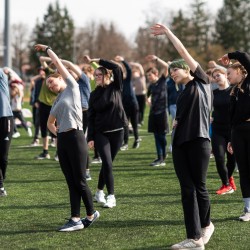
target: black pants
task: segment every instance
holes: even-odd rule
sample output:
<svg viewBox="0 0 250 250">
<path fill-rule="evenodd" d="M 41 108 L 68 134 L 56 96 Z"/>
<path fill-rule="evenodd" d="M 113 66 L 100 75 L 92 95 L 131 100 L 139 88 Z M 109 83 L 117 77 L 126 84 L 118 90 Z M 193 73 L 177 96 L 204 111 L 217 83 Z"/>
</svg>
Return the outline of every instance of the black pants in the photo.
<svg viewBox="0 0 250 250">
<path fill-rule="evenodd" d="M 229 135 L 228 131 L 220 131 L 213 128 L 212 137 L 212 149 L 214 156 L 218 173 L 223 184 L 225 185 L 229 185 L 229 179 L 233 174 L 236 164 L 234 155 L 231 155 L 227 150 L 227 145 L 229 141 Z M 227 161 L 225 163 L 225 154 L 226 156 Z"/>
<path fill-rule="evenodd" d="M 39 108 L 38 108 L 33 105 L 32 109 L 33 119 L 33 124 L 35 129 L 34 130 L 34 140 L 38 139 L 40 127 L 39 111 Z"/>
<path fill-rule="evenodd" d="M 239 125 L 232 130 L 232 144 L 234 153 L 238 167 L 239 171 L 240 183 L 241 190 L 243 198 L 250 198 L 250 122 L 246 122 L 240 125 Z"/>
<path fill-rule="evenodd" d="M 88 121 L 87 110 L 83 110 L 85 111 L 82 111 L 82 114 L 83 118 L 82 116 L 83 126 L 83 131 L 85 135 L 86 138 L 87 127 Z M 86 168 L 87 169 L 89 169 L 90 161 L 89 152 L 88 154 Z"/>
<path fill-rule="evenodd" d="M 95 140 L 94 140 L 96 149 L 99 153 L 102 160 L 102 166 L 99 175 L 98 185 L 98 189 L 103 190 L 106 184 L 106 186 L 108 194 L 114 194 L 114 185 L 113 166 L 113 162 L 122 144 L 124 135 L 124 131 L 123 130 L 119 130 L 119 131 L 104 133 L 99 133 L 95 135 Z"/>
<path fill-rule="evenodd" d="M 47 137 L 48 130 L 47 127 L 47 123 L 51 108 L 51 106 L 49 106 L 43 103 L 39 103 L 39 111 L 40 125 L 42 139 L 43 138 Z M 51 137 L 54 138 L 55 138 L 55 135 L 53 133 L 49 132 Z"/>
<path fill-rule="evenodd" d="M 204 138 L 198 138 L 194 140 L 184 143 L 179 146 L 173 145 L 172 152 L 174 165 L 176 173 L 180 183 L 181 191 L 182 203 L 183 207 L 185 224 L 186 228 L 187 238 L 195 239 L 199 239 L 201 236 L 201 229 L 209 225 L 210 223 L 210 201 L 208 192 L 206 186 L 206 178 L 210 155 L 211 149 L 209 140 Z"/>
<path fill-rule="evenodd" d="M 127 118 L 131 123 L 133 129 L 134 139 L 137 140 L 139 139 L 138 130 L 138 114 L 139 116 L 138 109 L 138 105 L 130 105 L 132 106 L 124 107 L 124 110 L 126 114 Z M 129 136 L 129 127 L 127 126 L 125 127 L 124 128 L 124 143 L 127 144 L 128 144 Z"/>
<path fill-rule="evenodd" d="M 8 155 L 12 137 L 13 131 L 13 129 L 14 123 L 12 115 L 11 117 L 1 117 L 0 120 L 0 188 L 4 187 L 3 186 L 4 179 L 6 178 L 6 173 L 8 162 Z"/>
<path fill-rule="evenodd" d="M 92 195 L 86 181 L 86 165 L 87 161 L 88 151 L 86 140 L 84 134 L 82 130 L 72 130 L 62 133 L 58 133 L 57 147 L 60 165 L 63 173 L 65 177 L 69 190 L 71 209 L 71 217 L 80 217 L 80 211 L 81 197 L 83 201 L 86 209 L 87 215 L 92 215 L 94 212 L 92 197 Z"/>
<path fill-rule="evenodd" d="M 136 95 L 137 101 L 138 101 L 139 111 L 139 118 L 138 123 L 141 124 L 143 123 L 144 119 L 144 115 L 146 104 L 146 95 Z"/>
<path fill-rule="evenodd" d="M 14 118 L 16 118 L 21 122 L 21 126 L 27 131 L 28 131 L 28 128 L 26 120 L 25 120 L 23 115 L 22 112 L 23 111 L 12 111 L 13 113 Z M 14 132 L 17 132 L 16 125 L 14 122 Z"/>
</svg>

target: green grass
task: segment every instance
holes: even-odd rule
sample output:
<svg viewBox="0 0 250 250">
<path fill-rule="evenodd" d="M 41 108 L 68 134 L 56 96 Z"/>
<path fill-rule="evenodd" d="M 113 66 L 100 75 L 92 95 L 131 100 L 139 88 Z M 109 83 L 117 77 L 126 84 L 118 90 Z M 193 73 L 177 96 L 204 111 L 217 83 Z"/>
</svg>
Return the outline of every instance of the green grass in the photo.
<svg viewBox="0 0 250 250">
<path fill-rule="evenodd" d="M 25 147 L 32 142 L 24 130 L 20 128 L 21 138 L 13 139 L 11 147 L 5 187 L 9 196 L 0 199 L 1 224 L 0 233 L 0 249 L 103 249 L 140 249 L 147 250 L 168 249 L 170 245 L 185 239 L 185 232 L 179 185 L 173 167 L 171 153 L 167 159 L 167 167 L 150 167 L 149 163 L 155 158 L 155 149 L 153 135 L 147 133 L 146 125 L 139 130 L 142 140 L 140 149 L 131 149 L 133 138 L 129 143 L 130 149 L 126 151 L 120 151 L 114 163 L 115 189 L 117 201 L 117 207 L 110 209 L 104 209 L 96 203 L 95 208 L 100 211 L 101 217 L 93 226 L 85 230 L 68 233 L 60 233 L 55 230 L 64 223 L 64 219 L 69 217 L 70 212 L 67 186 L 58 163 L 52 159 L 40 161 L 34 160 L 34 156 L 38 155 L 41 151 L 42 147 Z M 215 166 L 213 158 L 209 167 L 207 183 L 211 199 L 211 216 L 215 226 L 215 233 L 206 247 L 207 250 L 250 249 L 250 224 L 237 221 L 243 207 L 240 189 L 231 195 L 217 196 L 215 192 L 221 184 Z M 100 165 L 93 164 L 91 168 L 92 180 L 88 182 L 93 193 L 95 192 Z M 236 184 L 239 188 L 239 180 L 238 173 L 235 173 Z M 55 148 L 50 148 L 50 155 L 54 156 Z M 83 205 L 82 207 L 82 216 L 86 215 Z"/>
</svg>

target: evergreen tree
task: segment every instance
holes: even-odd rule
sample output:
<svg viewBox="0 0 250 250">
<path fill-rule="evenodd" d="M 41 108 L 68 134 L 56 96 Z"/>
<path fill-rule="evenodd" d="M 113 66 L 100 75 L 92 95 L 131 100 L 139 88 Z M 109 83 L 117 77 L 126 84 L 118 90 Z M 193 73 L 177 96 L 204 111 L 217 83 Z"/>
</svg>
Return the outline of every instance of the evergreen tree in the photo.
<svg viewBox="0 0 250 250">
<path fill-rule="evenodd" d="M 183 11 L 181 10 L 179 10 L 176 15 L 177 16 L 173 16 L 171 27 L 172 32 L 180 39 L 185 46 L 187 48 L 191 46 L 190 41 L 192 33 L 190 32 L 192 32 L 190 28 L 190 21 L 188 18 L 184 17 Z M 172 44 L 169 44 L 171 45 L 167 47 L 168 52 L 171 60 L 178 58 L 179 58 L 179 55 L 175 48 L 174 48 Z"/>
<path fill-rule="evenodd" d="M 58 2 L 56 2 L 55 5 L 49 4 L 47 11 L 47 14 L 44 15 L 44 19 L 42 23 L 37 23 L 33 33 L 33 37 L 31 43 L 31 51 L 30 58 L 31 62 L 37 66 L 39 64 L 38 57 L 40 55 L 35 52 L 33 46 L 38 43 L 46 44 L 53 48 L 60 57 L 72 61 L 73 59 L 74 31 L 74 26 L 73 19 L 69 15 L 68 10 L 60 7 Z"/>
<path fill-rule="evenodd" d="M 205 9 L 206 3 L 204 0 L 193 0 L 195 1 L 191 4 L 192 12 L 191 20 L 192 24 L 191 30 L 192 34 L 191 40 L 192 46 L 199 53 L 203 53 L 207 50 L 209 42 L 209 17 L 206 13 Z"/>
<path fill-rule="evenodd" d="M 235 1 L 228 0 L 224 0 L 223 7 L 218 11 L 218 15 L 216 19 L 215 29 L 216 29 L 215 37 L 216 39 L 215 41 L 221 45 L 225 50 L 240 50 L 249 51 L 250 47 L 250 34 L 249 30 L 250 22 L 250 0 L 233 0 Z"/>
</svg>

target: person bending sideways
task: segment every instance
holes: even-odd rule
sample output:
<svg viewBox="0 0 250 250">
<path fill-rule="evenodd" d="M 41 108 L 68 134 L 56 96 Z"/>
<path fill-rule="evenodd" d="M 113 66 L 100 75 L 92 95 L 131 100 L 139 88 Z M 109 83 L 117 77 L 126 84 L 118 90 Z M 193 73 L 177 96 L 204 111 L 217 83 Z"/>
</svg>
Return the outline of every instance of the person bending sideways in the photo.
<svg viewBox="0 0 250 250">
<path fill-rule="evenodd" d="M 34 48 L 38 51 L 46 51 L 59 72 L 47 76 L 46 84 L 51 91 L 58 94 L 56 99 L 51 109 L 47 124 L 49 130 L 58 137 L 57 147 L 60 165 L 68 186 L 70 199 L 71 211 L 71 217 L 66 224 L 59 228 L 59 231 L 74 231 L 89 227 L 95 220 L 99 218 L 99 212 L 94 210 L 91 192 L 87 184 L 86 177 L 86 168 L 88 152 L 87 144 L 83 130 L 81 101 L 79 87 L 76 81 L 50 47 L 38 43 Z M 81 198 L 85 206 L 87 216 L 81 220 L 80 216 Z"/>
</svg>

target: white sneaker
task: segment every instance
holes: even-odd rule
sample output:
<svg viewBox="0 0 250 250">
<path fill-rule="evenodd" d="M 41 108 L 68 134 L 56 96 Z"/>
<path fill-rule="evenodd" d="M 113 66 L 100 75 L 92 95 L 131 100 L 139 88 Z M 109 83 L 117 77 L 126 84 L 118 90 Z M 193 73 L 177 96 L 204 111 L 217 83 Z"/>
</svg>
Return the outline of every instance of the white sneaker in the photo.
<svg viewBox="0 0 250 250">
<path fill-rule="evenodd" d="M 204 228 L 202 228 L 202 239 L 205 246 L 209 241 L 214 231 L 214 226 L 212 222 L 210 222 L 210 225 Z"/>
<path fill-rule="evenodd" d="M 35 139 L 30 145 L 32 147 L 40 146 L 39 145 L 39 139 Z"/>
<path fill-rule="evenodd" d="M 21 136 L 19 132 L 15 132 L 12 136 L 12 138 L 17 138 Z"/>
<path fill-rule="evenodd" d="M 30 127 L 29 126 L 27 132 L 30 138 L 31 136 L 32 138 L 32 131 Z"/>
<path fill-rule="evenodd" d="M 203 250 L 205 249 L 204 244 L 202 238 L 198 239 L 200 240 L 187 239 L 181 242 L 174 245 L 172 245 L 170 249 L 181 250 L 190 250 L 188 249 L 197 250 Z"/>
<path fill-rule="evenodd" d="M 102 163 L 102 161 L 100 157 L 96 157 L 98 158 L 93 158 L 93 161 L 92 159 L 91 164 L 95 164 Z"/>
<path fill-rule="evenodd" d="M 116 200 L 114 195 L 108 195 L 107 197 L 107 201 L 103 206 L 103 207 L 108 208 L 112 208 L 116 206 Z"/>
<path fill-rule="evenodd" d="M 97 202 L 102 204 L 106 204 L 105 194 L 104 194 L 103 190 L 98 191 L 96 192 L 94 197 L 93 200 Z"/>
<path fill-rule="evenodd" d="M 122 151 L 128 150 L 128 144 L 123 144 L 120 148 L 121 152 Z"/>
<path fill-rule="evenodd" d="M 8 196 L 7 195 L 7 193 L 5 189 L 3 188 L 1 188 L 0 191 L 0 197 Z"/>
<path fill-rule="evenodd" d="M 241 221 L 247 222 L 250 221 L 250 212 L 244 212 L 239 218 L 240 222 Z"/>
</svg>

